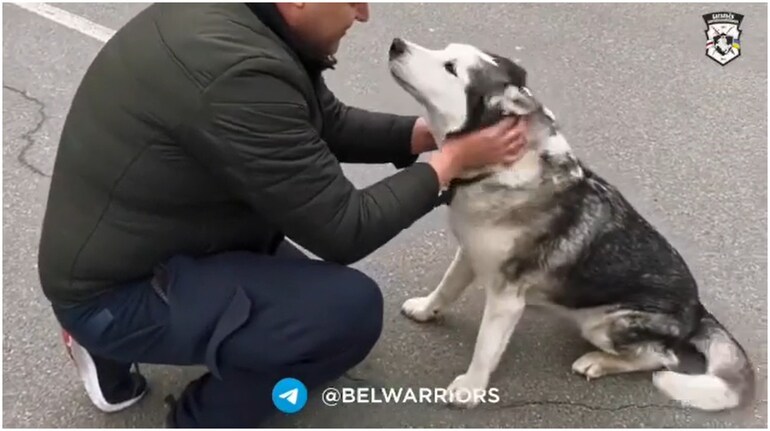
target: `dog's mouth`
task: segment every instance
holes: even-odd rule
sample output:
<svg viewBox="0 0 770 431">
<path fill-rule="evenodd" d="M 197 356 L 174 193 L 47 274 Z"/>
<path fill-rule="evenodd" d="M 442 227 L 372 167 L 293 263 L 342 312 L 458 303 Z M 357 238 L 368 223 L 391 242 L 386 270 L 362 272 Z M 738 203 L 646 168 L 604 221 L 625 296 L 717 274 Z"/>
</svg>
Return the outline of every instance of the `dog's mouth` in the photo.
<svg viewBox="0 0 770 431">
<path fill-rule="evenodd" d="M 412 91 L 416 91 L 416 88 L 414 86 L 401 76 L 400 68 L 391 67 L 390 71 L 392 76 L 397 83 L 406 90 L 411 92 Z"/>
<path fill-rule="evenodd" d="M 425 105 L 426 101 L 422 96 L 421 92 L 413 85 L 409 81 L 405 79 L 401 76 L 401 69 L 398 67 L 391 67 L 391 74 L 395 81 L 400 86 L 411 95 L 418 100 L 421 104 Z"/>
</svg>

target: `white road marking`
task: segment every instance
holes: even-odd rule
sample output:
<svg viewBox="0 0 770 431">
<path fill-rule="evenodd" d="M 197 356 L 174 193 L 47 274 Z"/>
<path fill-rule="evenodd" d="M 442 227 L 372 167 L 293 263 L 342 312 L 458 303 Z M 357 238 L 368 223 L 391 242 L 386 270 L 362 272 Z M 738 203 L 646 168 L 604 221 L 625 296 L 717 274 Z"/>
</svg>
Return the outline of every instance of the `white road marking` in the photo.
<svg viewBox="0 0 770 431">
<path fill-rule="evenodd" d="M 116 32 L 111 29 L 93 22 L 87 19 L 64 10 L 44 3 L 13 3 L 14 5 L 64 26 L 77 31 L 101 42 L 107 42 Z"/>
</svg>

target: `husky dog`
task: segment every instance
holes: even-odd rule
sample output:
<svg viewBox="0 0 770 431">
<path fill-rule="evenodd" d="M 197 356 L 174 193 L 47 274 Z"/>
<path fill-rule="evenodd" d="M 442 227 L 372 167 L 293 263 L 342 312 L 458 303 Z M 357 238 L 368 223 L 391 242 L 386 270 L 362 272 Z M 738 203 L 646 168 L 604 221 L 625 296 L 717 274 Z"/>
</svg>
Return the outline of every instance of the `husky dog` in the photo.
<svg viewBox="0 0 770 431">
<path fill-rule="evenodd" d="M 509 115 L 528 122 L 528 145 L 522 158 L 510 166 L 491 166 L 465 174 L 451 189 L 449 208 L 450 227 L 460 246 L 439 285 L 427 296 L 408 299 L 401 311 L 415 321 L 428 321 L 449 307 L 471 283 L 486 291 L 485 307 L 470 366 L 447 387 L 454 405 L 472 407 L 478 403 L 527 304 L 556 313 L 571 320 L 596 349 L 576 359 L 571 368 L 589 379 L 617 373 L 653 370 L 652 381 L 659 390 L 683 404 L 708 411 L 741 407 L 754 397 L 754 370 L 743 348 L 700 302 L 696 282 L 681 255 L 632 207 L 619 191 L 576 158 L 549 110 L 526 88 L 526 71 L 517 63 L 468 45 L 452 44 L 441 50 L 431 50 L 397 38 L 390 47 L 389 66 L 393 78 L 427 110 L 428 122 L 437 141 L 490 125 Z M 694 350 L 706 357 L 706 373 L 694 375 L 675 372 L 684 351 Z"/>
</svg>

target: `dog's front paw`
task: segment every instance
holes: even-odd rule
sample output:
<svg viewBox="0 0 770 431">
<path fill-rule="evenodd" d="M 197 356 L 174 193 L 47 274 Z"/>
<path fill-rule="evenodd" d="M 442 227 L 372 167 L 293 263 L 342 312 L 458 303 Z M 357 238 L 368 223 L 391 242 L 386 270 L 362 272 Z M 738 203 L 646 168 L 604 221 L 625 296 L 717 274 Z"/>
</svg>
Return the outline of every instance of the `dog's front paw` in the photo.
<svg viewBox="0 0 770 431">
<path fill-rule="evenodd" d="M 438 308 L 433 305 L 428 297 L 415 297 L 404 302 L 401 309 L 403 314 L 416 321 L 425 322 L 434 319 L 438 314 Z"/>
<path fill-rule="evenodd" d="M 605 365 L 607 361 L 607 354 L 599 351 L 594 351 L 585 354 L 573 362 L 572 367 L 573 371 L 584 376 L 589 380 L 593 378 L 598 378 L 608 374 Z"/>
<path fill-rule="evenodd" d="M 462 374 L 455 378 L 448 388 L 448 403 L 456 407 L 469 408 L 475 407 L 485 395 L 487 383 L 484 379 L 467 375 L 469 374 Z"/>
</svg>

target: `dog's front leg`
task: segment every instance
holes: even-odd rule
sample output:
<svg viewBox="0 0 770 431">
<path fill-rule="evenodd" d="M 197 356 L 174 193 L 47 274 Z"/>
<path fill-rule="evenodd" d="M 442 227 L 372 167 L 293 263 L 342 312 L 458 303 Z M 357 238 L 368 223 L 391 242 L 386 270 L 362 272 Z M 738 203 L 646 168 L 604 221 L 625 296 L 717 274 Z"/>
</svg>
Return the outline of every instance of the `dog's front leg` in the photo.
<svg viewBox="0 0 770 431">
<path fill-rule="evenodd" d="M 452 262 L 448 268 L 439 284 L 428 296 L 411 298 L 403 303 L 402 308 L 402 312 L 409 317 L 417 321 L 423 322 L 430 320 L 439 314 L 440 311 L 454 302 L 473 280 L 474 274 L 467 256 L 462 247 L 459 247 Z"/>
<path fill-rule="evenodd" d="M 503 284 L 503 288 L 493 285 L 487 286 L 487 291 L 484 313 L 475 346 L 472 360 L 466 373 L 459 376 L 452 382 L 448 389 L 453 405 L 465 407 L 473 407 L 479 403 L 480 397 L 484 395 L 491 375 L 495 370 L 525 307 L 525 299 L 517 287 L 511 284 Z"/>
</svg>

